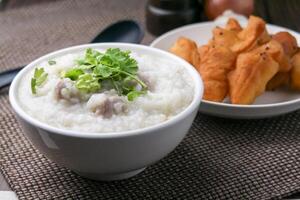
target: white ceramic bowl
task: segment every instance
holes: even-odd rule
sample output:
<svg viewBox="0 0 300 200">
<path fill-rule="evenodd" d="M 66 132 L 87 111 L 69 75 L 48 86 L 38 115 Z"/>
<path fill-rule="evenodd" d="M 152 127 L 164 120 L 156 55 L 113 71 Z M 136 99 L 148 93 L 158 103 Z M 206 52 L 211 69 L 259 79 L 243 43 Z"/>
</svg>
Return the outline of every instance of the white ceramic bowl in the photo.
<svg viewBox="0 0 300 200">
<path fill-rule="evenodd" d="M 23 129 L 26 136 L 39 151 L 54 162 L 60 165 L 68 168 L 85 177 L 98 180 L 117 180 L 131 177 L 142 171 L 146 167 L 158 161 L 172 151 L 182 140 L 187 133 L 197 113 L 203 92 L 203 84 L 199 75 L 190 64 L 169 53 L 156 49 L 141 45 L 114 43 L 101 43 L 99 44 L 91 44 L 72 47 L 57 51 L 44 56 L 34 61 L 25 67 L 15 78 L 10 88 L 9 95 L 10 101 L 17 118 Z M 27 73 L 43 61 L 64 55 L 68 53 L 74 53 L 90 47 L 93 48 L 119 48 L 129 50 L 143 54 L 147 54 L 156 57 L 163 57 L 167 59 L 171 59 L 185 67 L 191 76 L 195 86 L 194 97 L 192 103 L 181 113 L 169 120 L 154 126 L 130 131 L 107 133 L 94 133 L 65 130 L 50 126 L 35 119 L 28 115 L 21 107 L 18 102 L 17 95 L 18 88 L 22 76 Z"/>
<path fill-rule="evenodd" d="M 201 107 L 199 108 L 200 112 L 216 116 L 230 118 L 245 119 L 262 118 L 271 117 L 291 112 L 300 109 L 300 92 L 293 92 L 286 88 L 282 88 L 275 91 L 267 91 L 256 99 L 256 101 L 251 105 L 236 105 L 228 103 L 227 99 L 221 103 L 204 100 L 202 100 Z M 174 44 L 178 37 L 183 36 L 187 37 L 195 41 L 200 45 L 206 44 L 212 36 L 212 31 L 215 26 L 223 26 L 226 25 L 221 23 L 228 20 L 224 20 L 220 22 L 207 22 L 184 26 L 173 30 L 164 34 L 152 42 L 151 46 L 162 50 L 169 51 L 170 47 Z M 300 45 L 300 34 L 294 31 L 281 27 L 269 24 L 268 23 L 267 28 L 269 33 L 275 33 L 281 31 L 287 31 L 291 33 L 297 40 Z M 241 25 L 245 26 L 248 21 L 241 21 Z"/>
</svg>

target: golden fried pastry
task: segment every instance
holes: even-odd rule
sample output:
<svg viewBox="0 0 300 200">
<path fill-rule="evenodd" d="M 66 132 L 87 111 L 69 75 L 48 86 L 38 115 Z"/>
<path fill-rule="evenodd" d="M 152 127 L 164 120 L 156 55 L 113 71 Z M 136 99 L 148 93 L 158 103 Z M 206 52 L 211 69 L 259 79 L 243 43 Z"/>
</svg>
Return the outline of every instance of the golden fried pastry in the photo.
<svg viewBox="0 0 300 200">
<path fill-rule="evenodd" d="M 226 25 L 225 29 L 231 31 L 233 31 L 237 33 L 243 30 L 242 29 L 242 28 L 237 20 L 233 18 L 229 18 Z"/>
<path fill-rule="evenodd" d="M 267 90 L 274 90 L 279 87 L 281 86 L 288 85 L 289 83 L 290 75 L 289 70 L 290 70 L 292 66 L 290 62 L 290 57 L 292 57 L 297 51 L 297 42 L 296 40 L 290 33 L 286 32 L 278 32 L 272 36 L 272 39 L 278 42 L 282 45 L 283 49 L 283 51 L 285 55 L 281 61 L 280 66 L 282 72 L 278 72 L 269 82 L 267 85 Z"/>
<path fill-rule="evenodd" d="M 209 50 L 211 45 L 202 45 L 204 46 L 200 46 L 198 49 L 199 57 L 202 58 L 200 57 L 205 57 L 205 56 Z"/>
<path fill-rule="evenodd" d="M 266 53 L 272 57 L 275 61 L 279 63 L 280 68 L 279 71 L 284 72 L 286 72 L 290 70 L 291 69 L 291 65 L 289 57 L 284 53 L 284 50 L 281 44 L 275 40 L 273 38 L 271 41 L 259 47 L 254 49 L 253 51 L 259 53 Z"/>
<path fill-rule="evenodd" d="M 230 29 L 230 27 L 235 25 L 231 25 L 236 22 L 230 22 L 230 24 L 227 24 L 228 28 L 226 28 L 216 27 L 213 31 L 213 37 L 209 44 L 221 45 L 225 46 L 229 48 L 234 52 L 236 53 L 240 53 L 253 49 L 258 44 L 258 40 L 260 39 L 265 41 L 267 36 L 264 34 L 267 34 L 265 27 L 265 23 L 262 19 L 258 17 L 250 16 L 248 24 L 246 28 L 238 32 Z"/>
<path fill-rule="evenodd" d="M 289 74 L 291 73 L 287 72 L 278 72 L 267 84 L 266 89 L 269 90 L 274 90 L 279 87 L 286 85 L 290 84 L 289 83 L 290 76 Z"/>
<path fill-rule="evenodd" d="M 194 66 L 200 74 L 204 83 L 204 99 L 217 102 L 222 102 L 228 93 L 232 104 L 250 104 L 254 102 L 256 97 L 260 95 L 266 90 L 272 90 L 285 85 L 293 89 L 300 91 L 300 48 L 297 47 L 297 40 L 289 32 L 279 32 L 271 36 L 267 31 L 265 22 L 260 17 L 250 16 L 247 26 L 243 29 L 235 18 L 230 18 L 224 28 L 216 26 L 213 30 L 213 36 L 207 45 L 202 46 L 197 49 L 196 43 L 184 37 L 179 38 L 170 50 L 170 51 L 186 60 Z"/>
<path fill-rule="evenodd" d="M 242 42 L 238 43 L 231 48 L 234 52 L 239 53 L 249 50 L 257 45 L 258 38 L 259 39 L 260 39 L 266 31 L 265 23 L 261 18 L 253 16 L 250 16 L 247 27 L 240 32 L 238 33 L 238 37 L 241 41 Z"/>
<path fill-rule="evenodd" d="M 300 51 L 298 51 L 292 58 L 292 68 L 290 74 L 290 87 L 295 90 L 300 90 Z"/>
<path fill-rule="evenodd" d="M 228 76 L 230 89 L 229 94 L 230 92 L 230 97 L 231 103 L 236 104 L 250 104 L 254 102 L 255 98 L 264 92 L 267 84 L 270 79 L 278 72 L 279 68 L 278 64 L 269 54 L 265 53 L 259 53 L 255 51 L 245 53 L 241 54 L 237 57 L 236 65 L 236 69 L 229 73 Z"/>
<path fill-rule="evenodd" d="M 271 35 L 269 35 L 269 34 L 266 29 L 265 29 L 261 36 L 258 38 L 257 43 L 258 45 L 262 45 L 268 42 L 272 39 Z"/>
<path fill-rule="evenodd" d="M 198 52 L 196 43 L 193 41 L 189 39 L 184 37 L 180 37 L 170 49 L 171 52 L 178 56 L 182 58 L 191 64 L 193 64 L 193 62 L 197 60 L 197 56 Z"/>
<path fill-rule="evenodd" d="M 283 47 L 285 54 L 287 54 L 289 56 L 293 56 L 297 51 L 297 42 L 296 38 L 291 35 L 290 33 L 286 32 L 278 32 L 272 36 L 272 38 L 280 43 Z"/>
<path fill-rule="evenodd" d="M 234 66 L 236 55 L 228 48 L 223 46 L 205 45 L 199 49 L 201 59 L 200 66 L 200 73 L 204 83 L 204 99 L 212 101 L 220 102 L 224 100 L 228 93 L 228 83 L 227 76 L 228 72 L 232 70 Z"/>
<path fill-rule="evenodd" d="M 201 62 L 200 57 L 199 49 L 197 49 L 193 51 L 191 56 L 192 58 L 192 63 L 191 63 L 198 72 L 200 73 L 200 60 Z"/>
<path fill-rule="evenodd" d="M 204 46 L 200 46 L 198 49 L 198 54 L 199 58 L 197 64 L 194 60 L 194 66 L 200 74 L 201 62 L 201 57 L 204 57 L 210 48 L 208 47 L 211 45 L 202 45 Z"/>
<path fill-rule="evenodd" d="M 237 37 L 237 33 L 234 31 L 229 30 L 222 28 L 218 26 L 213 29 L 213 38 L 209 42 L 210 45 L 216 45 L 221 46 L 219 45 L 225 46 L 231 49 L 233 46 L 239 43 L 240 43 L 240 39 Z"/>
<path fill-rule="evenodd" d="M 273 39 L 272 40 L 265 44 L 252 50 L 251 53 L 256 54 L 263 55 L 265 54 L 269 56 L 280 65 L 279 66 L 278 72 L 279 70 L 280 72 L 270 79 L 267 85 L 267 89 L 269 90 L 273 90 L 278 87 L 288 83 L 289 77 L 288 72 L 291 68 L 291 64 L 288 57 L 284 52 L 283 46 L 278 42 Z"/>
</svg>

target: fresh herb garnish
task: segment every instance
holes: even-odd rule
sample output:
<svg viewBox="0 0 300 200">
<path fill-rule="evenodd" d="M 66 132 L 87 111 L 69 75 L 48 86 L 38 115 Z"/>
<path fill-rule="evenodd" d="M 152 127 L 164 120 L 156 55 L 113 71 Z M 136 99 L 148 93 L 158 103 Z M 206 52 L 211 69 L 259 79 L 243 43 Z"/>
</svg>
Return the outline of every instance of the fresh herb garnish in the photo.
<svg viewBox="0 0 300 200">
<path fill-rule="evenodd" d="M 65 71 L 64 77 L 67 77 L 71 79 L 72 80 L 76 80 L 78 79 L 80 75 L 84 74 L 84 71 L 80 69 L 75 68 L 70 70 L 69 69 L 66 73 Z"/>
<path fill-rule="evenodd" d="M 77 80 L 75 84 L 76 87 L 80 90 L 88 93 L 95 92 L 101 88 L 101 86 L 98 80 L 99 79 L 95 77 L 91 74 L 87 73 L 87 74 L 80 75 Z"/>
<path fill-rule="evenodd" d="M 31 80 L 31 89 L 33 94 L 36 94 L 36 87 L 41 86 L 46 80 L 48 75 L 49 74 L 45 73 L 44 68 L 35 68 L 34 75 L 32 79 Z"/>
<path fill-rule="evenodd" d="M 146 92 L 144 91 L 130 91 L 127 95 L 127 97 L 129 101 L 133 101 L 133 100 L 141 95 L 146 94 Z"/>
<path fill-rule="evenodd" d="M 49 60 L 48 63 L 50 65 L 55 65 L 56 63 L 57 62 L 53 60 Z"/>
<path fill-rule="evenodd" d="M 143 81 L 138 78 L 137 74 L 138 70 L 137 61 L 130 57 L 130 51 L 122 51 L 118 48 L 111 48 L 107 49 L 105 53 L 99 52 L 90 48 L 86 50 L 85 57 L 82 59 L 77 61 L 77 66 L 71 69 L 64 73 L 64 77 L 70 78 L 71 80 L 75 81 L 75 86 L 80 90 L 88 93 L 95 92 L 101 88 L 101 83 L 105 81 L 110 83 L 111 87 L 115 89 L 119 95 L 126 95 L 129 101 L 132 101 L 139 96 L 146 93 L 147 89 L 147 85 Z M 139 90 L 136 88 L 142 88 Z M 139 85 L 141 87 L 136 87 Z"/>
</svg>

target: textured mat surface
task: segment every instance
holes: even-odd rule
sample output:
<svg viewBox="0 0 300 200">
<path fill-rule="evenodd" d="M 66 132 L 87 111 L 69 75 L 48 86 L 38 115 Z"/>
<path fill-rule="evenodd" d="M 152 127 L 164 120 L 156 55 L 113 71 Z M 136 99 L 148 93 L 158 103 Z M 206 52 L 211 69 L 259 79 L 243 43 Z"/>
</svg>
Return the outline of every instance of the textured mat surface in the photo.
<svg viewBox="0 0 300 200">
<path fill-rule="evenodd" d="M 227 120 L 210 117 L 199 114 L 196 119 L 188 135 L 176 150 L 164 159 L 154 165 L 149 167 L 142 173 L 131 179 L 117 182 L 105 183 L 96 182 L 84 179 L 64 168 L 58 166 L 41 155 L 29 142 L 23 134 L 11 110 L 8 100 L 7 91 L 0 91 L 0 167 L 11 188 L 15 191 L 21 200 L 36 199 L 262 199 L 279 198 L 300 190 L 300 111 L 288 115 L 272 119 L 248 121 Z M 124 18 L 133 18 L 144 24 L 144 11 L 145 1 L 119 1 L 115 0 L 107 1 L 67 1 L 47 3 L 7 11 L 0 13 L 0 54 L 1 70 L 26 63 L 37 57 L 53 50 L 72 45 L 86 43 L 89 39 L 94 37 L 101 28 L 116 20 Z M 147 44 L 154 38 L 147 34 L 143 43 Z"/>
</svg>

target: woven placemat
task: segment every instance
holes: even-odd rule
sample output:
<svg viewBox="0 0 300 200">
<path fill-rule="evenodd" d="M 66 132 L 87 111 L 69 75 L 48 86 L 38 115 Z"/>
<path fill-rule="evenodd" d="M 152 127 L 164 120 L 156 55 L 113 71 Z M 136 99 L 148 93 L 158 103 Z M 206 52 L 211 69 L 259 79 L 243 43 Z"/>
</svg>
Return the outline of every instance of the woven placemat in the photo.
<svg viewBox="0 0 300 200">
<path fill-rule="evenodd" d="M 37 199 L 201 199 L 262 199 L 281 198 L 300 190 L 300 111 L 288 115 L 271 119 L 257 120 L 228 120 L 210 117 L 199 114 L 196 119 L 188 135 L 175 151 L 161 161 L 149 167 L 142 173 L 137 176 L 127 180 L 106 183 L 92 181 L 84 179 L 64 168 L 58 166 L 41 155 L 29 142 L 24 136 L 13 114 L 8 101 L 7 90 L 2 90 L 0 94 L 0 167 L 12 190 L 16 192 L 20 200 Z M 26 63 L 37 57 L 53 50 L 72 45 L 86 43 L 98 33 L 101 28 L 118 19 L 133 18 L 144 24 L 144 13 L 145 1 L 136 0 L 120 1 L 116 0 L 104 1 L 94 0 L 84 1 L 64 0 L 0 12 L 0 54 L 1 70 Z M 143 42 L 147 44 L 154 38 L 147 34 Z"/>
</svg>

